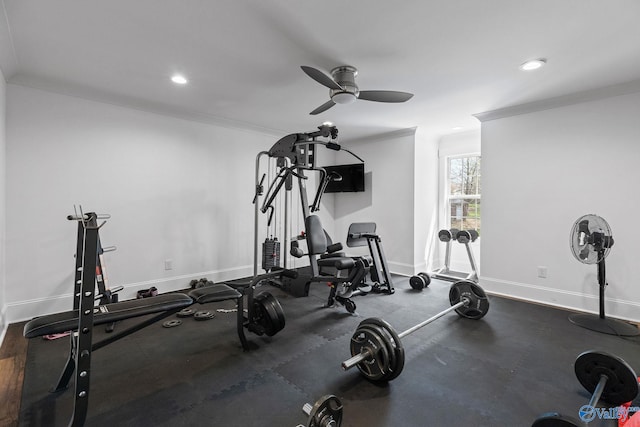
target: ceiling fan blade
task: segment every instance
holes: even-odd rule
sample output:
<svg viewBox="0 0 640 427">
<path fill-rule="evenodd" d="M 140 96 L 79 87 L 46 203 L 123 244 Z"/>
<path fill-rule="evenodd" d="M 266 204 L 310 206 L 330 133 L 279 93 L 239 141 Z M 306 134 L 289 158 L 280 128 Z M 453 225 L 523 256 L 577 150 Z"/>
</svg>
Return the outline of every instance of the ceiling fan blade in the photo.
<svg viewBox="0 0 640 427">
<path fill-rule="evenodd" d="M 316 115 L 321 113 L 327 110 L 335 105 L 335 101 L 330 100 L 315 109 L 311 112 L 310 111 L 310 115 Z"/>
<path fill-rule="evenodd" d="M 301 66 L 301 69 L 310 77 L 319 83 L 331 89 L 340 90 L 344 90 L 344 88 L 337 83 L 330 77 L 321 71 L 312 67 L 306 66 Z"/>
<path fill-rule="evenodd" d="M 395 103 L 405 102 L 412 98 L 413 94 L 405 92 L 391 91 L 374 90 L 372 91 L 360 91 L 358 98 L 363 100 L 380 102 Z"/>
</svg>

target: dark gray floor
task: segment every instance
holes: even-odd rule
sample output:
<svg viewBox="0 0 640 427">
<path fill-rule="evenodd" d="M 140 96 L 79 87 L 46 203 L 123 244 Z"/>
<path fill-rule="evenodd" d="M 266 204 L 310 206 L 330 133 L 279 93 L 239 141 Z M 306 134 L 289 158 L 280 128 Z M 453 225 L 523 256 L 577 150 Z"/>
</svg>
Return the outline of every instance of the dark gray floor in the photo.
<svg viewBox="0 0 640 427">
<path fill-rule="evenodd" d="M 273 287 L 263 287 L 278 297 L 286 313 L 287 327 L 271 339 L 247 333 L 256 350 L 242 352 L 235 330 L 235 314 L 218 313 L 212 321 L 198 322 L 188 318 L 179 328 L 165 329 L 159 323 L 93 353 L 91 394 L 87 426 L 257 426 L 292 427 L 307 421 L 300 407 L 326 394 L 336 394 L 344 403 L 344 427 L 367 426 L 529 426 L 541 412 L 558 411 L 577 417 L 578 408 L 589 400 L 573 373 L 573 361 L 582 352 L 591 348 L 615 353 L 640 372 L 640 340 L 603 335 L 572 325 L 562 310 L 495 297 L 491 298 L 491 309 L 485 318 L 474 322 L 451 313 L 402 340 L 407 353 L 403 374 L 385 386 L 369 383 L 354 369 L 344 373 L 339 364 L 349 357 L 349 341 L 359 322 L 370 316 L 383 317 L 400 332 L 448 307 L 448 283 L 437 281 L 420 293 L 410 289 L 407 278 L 396 277 L 396 294 L 357 296 L 358 316 L 349 315 L 343 308 L 322 308 L 329 288 L 317 283 L 307 298 L 295 298 Z M 65 360 L 68 340 L 46 341 L 34 338 L 29 345 L 23 394 L 20 426 L 67 426 L 72 409 L 72 388 L 55 396 L 46 391 L 56 382 Z M 595 420 L 589 426 L 616 425 Z M 230 307 L 227 302 L 206 308 Z"/>
</svg>

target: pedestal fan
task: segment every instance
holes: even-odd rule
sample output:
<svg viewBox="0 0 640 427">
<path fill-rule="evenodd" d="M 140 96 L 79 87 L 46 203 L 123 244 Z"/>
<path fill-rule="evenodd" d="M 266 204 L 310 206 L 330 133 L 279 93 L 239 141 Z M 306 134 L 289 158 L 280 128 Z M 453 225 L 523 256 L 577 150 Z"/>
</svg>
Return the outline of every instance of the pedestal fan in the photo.
<svg viewBox="0 0 640 427">
<path fill-rule="evenodd" d="M 599 286 L 599 316 L 592 314 L 573 314 L 568 318 L 572 323 L 591 330 L 612 335 L 627 336 L 635 336 L 640 335 L 640 331 L 637 327 L 622 321 L 605 317 L 605 301 L 604 294 L 607 284 L 606 277 L 605 260 L 614 242 L 609 224 L 601 217 L 591 214 L 580 217 L 572 227 L 570 238 L 570 244 L 573 255 L 579 261 L 585 264 L 597 264 L 597 274 Z"/>
</svg>

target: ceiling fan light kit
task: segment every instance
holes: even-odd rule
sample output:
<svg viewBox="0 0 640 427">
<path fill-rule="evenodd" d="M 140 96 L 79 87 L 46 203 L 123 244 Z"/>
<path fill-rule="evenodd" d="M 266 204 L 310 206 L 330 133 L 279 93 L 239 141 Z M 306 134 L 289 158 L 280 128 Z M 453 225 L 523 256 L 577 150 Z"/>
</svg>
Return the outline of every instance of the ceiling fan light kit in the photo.
<svg viewBox="0 0 640 427">
<path fill-rule="evenodd" d="M 331 70 L 331 77 L 319 70 L 315 68 L 307 66 L 301 66 L 301 68 L 306 74 L 317 82 L 330 89 L 330 100 L 313 110 L 310 114 L 315 115 L 325 111 L 337 104 L 349 104 L 354 102 L 358 99 L 377 102 L 398 103 L 405 102 L 412 98 L 413 94 L 405 92 L 376 90 L 374 91 L 360 91 L 355 81 L 358 71 L 354 66 L 342 65 Z"/>
</svg>

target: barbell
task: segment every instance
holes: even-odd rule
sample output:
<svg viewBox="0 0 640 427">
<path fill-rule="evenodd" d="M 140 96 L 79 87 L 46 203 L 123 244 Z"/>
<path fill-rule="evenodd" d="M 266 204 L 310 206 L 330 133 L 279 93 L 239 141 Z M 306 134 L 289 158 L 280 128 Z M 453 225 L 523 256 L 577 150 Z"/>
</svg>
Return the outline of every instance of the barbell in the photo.
<svg viewBox="0 0 640 427">
<path fill-rule="evenodd" d="M 608 353 L 597 351 L 586 351 L 579 355 L 574 366 L 576 377 L 583 387 L 592 394 L 588 404 L 582 406 L 579 411 L 581 422 L 572 417 L 555 412 L 544 413 L 533 422 L 532 427 L 578 427 L 593 420 L 596 415 L 596 405 L 601 399 L 612 406 L 618 406 L 635 399 L 639 391 L 638 378 L 632 368 L 621 358 Z"/>
<path fill-rule="evenodd" d="M 308 403 L 305 404 L 302 409 L 305 414 L 309 416 L 307 427 L 340 427 L 342 422 L 343 406 L 339 398 L 333 395 L 324 395 L 312 405 Z M 297 427 L 304 427 L 306 426 L 300 425 Z"/>
<path fill-rule="evenodd" d="M 374 382 L 381 382 L 393 380 L 399 376 L 404 366 L 405 352 L 401 342 L 402 338 L 429 324 L 448 313 L 455 310 L 459 316 L 470 319 L 477 320 L 485 316 L 489 309 L 489 301 L 484 291 L 477 283 L 467 280 L 462 280 L 452 284 L 449 293 L 450 307 L 414 326 L 398 334 L 391 325 L 383 319 L 374 317 L 363 320 L 358 326 L 351 339 L 350 348 L 352 357 L 342 362 L 341 366 L 345 371 L 356 366 L 367 379 Z"/>
</svg>

